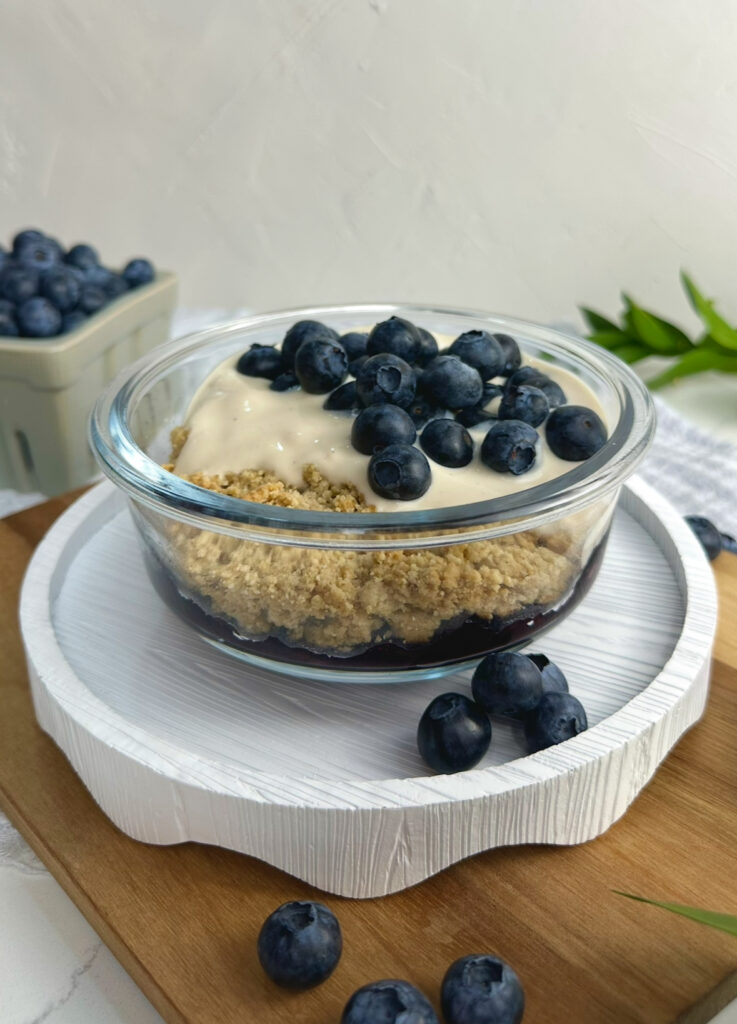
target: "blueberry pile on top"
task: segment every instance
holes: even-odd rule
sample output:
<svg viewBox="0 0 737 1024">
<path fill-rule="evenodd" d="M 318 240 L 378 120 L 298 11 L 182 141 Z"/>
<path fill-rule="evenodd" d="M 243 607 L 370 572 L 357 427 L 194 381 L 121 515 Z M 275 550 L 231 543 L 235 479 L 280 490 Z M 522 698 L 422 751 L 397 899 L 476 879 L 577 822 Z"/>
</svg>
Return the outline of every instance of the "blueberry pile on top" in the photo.
<svg viewBox="0 0 737 1024">
<path fill-rule="evenodd" d="M 280 348 L 256 343 L 238 359 L 236 369 L 243 375 L 269 379 L 273 391 L 287 393 L 298 388 L 312 394 L 326 394 L 324 409 L 351 413 L 350 437 L 354 449 L 368 457 L 368 480 L 374 492 L 387 499 L 408 501 L 421 497 L 432 484 L 431 461 L 444 467 L 461 468 L 472 462 L 476 444 L 468 429 L 480 427 L 486 432 L 480 446 L 480 459 L 491 471 L 520 475 L 533 468 L 538 454 L 539 431 L 544 429 L 548 445 L 554 454 L 565 461 L 583 461 L 599 450 L 607 439 L 606 427 L 594 410 L 568 403 L 561 386 L 535 367 L 522 366 L 518 343 L 509 336 L 474 329 L 458 336 L 446 351 L 440 352 L 433 334 L 394 315 L 367 333 L 353 331 L 342 335 L 319 321 L 302 320 L 289 327 Z M 490 413 L 486 407 L 495 397 L 500 399 L 496 413 Z"/>
<path fill-rule="evenodd" d="M 101 265 L 96 249 L 87 244 L 76 244 L 66 251 L 56 239 L 34 229 L 26 229 L 14 236 L 9 252 L 0 245 L 0 336 L 11 337 L 44 338 L 53 337 L 74 330 L 114 299 L 131 290 L 151 282 L 156 274 L 149 259 L 134 258 L 119 272 Z"/>
</svg>

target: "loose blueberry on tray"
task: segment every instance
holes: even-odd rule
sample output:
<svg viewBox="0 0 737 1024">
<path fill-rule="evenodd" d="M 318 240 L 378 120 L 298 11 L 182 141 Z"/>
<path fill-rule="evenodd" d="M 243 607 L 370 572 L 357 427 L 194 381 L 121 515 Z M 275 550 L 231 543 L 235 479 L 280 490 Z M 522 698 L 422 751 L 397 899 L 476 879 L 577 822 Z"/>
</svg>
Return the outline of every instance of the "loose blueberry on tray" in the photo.
<svg viewBox="0 0 737 1024">
<path fill-rule="evenodd" d="M 450 966 L 443 980 L 441 990 L 441 1002 L 446 1024 L 519 1024 L 523 1017 L 525 1002 L 523 989 L 518 976 L 510 966 L 498 957 L 486 954 L 464 956 Z"/>
<path fill-rule="evenodd" d="M 544 654 L 534 653 L 525 656 L 534 663 L 540 671 L 542 680 L 542 687 L 543 693 L 556 691 L 561 692 L 568 692 L 569 689 L 567 680 L 561 669 Z"/>
<path fill-rule="evenodd" d="M 512 652 L 499 652 L 490 654 L 483 658 L 475 669 L 472 679 L 472 691 L 475 700 L 487 713 L 504 717 L 516 717 L 532 710 L 538 705 L 543 693 L 543 685 L 541 671 L 533 661 L 523 654 Z"/>
<path fill-rule="evenodd" d="M 587 729 L 588 724 L 585 710 L 579 700 L 568 692 L 548 692 L 543 695 L 535 708 L 525 719 L 525 735 L 529 751 L 535 752 L 572 738 Z"/>
<path fill-rule="evenodd" d="M 703 516 L 691 515 L 683 517 L 700 542 L 709 559 L 713 560 L 720 554 L 724 545 L 723 536 L 713 523 Z"/>
<path fill-rule="evenodd" d="M 419 721 L 417 736 L 418 749 L 425 762 L 437 772 L 452 773 L 466 770 L 477 764 L 488 750 L 491 739 L 491 723 L 481 707 L 461 693 L 446 693 L 438 696 L 429 704 Z"/>
<path fill-rule="evenodd" d="M 307 989 L 324 981 L 336 968 L 342 952 L 342 936 L 338 920 L 329 908 L 319 902 L 291 901 L 277 908 L 264 922 L 258 938 L 258 956 L 264 971 L 277 984 L 288 989 Z"/>
<path fill-rule="evenodd" d="M 370 983 L 357 990 L 350 998 L 343 1011 L 340 1024 L 439 1024 L 437 1016 L 430 1003 L 421 991 L 407 981 L 392 979 L 388 979 Z"/>
</svg>

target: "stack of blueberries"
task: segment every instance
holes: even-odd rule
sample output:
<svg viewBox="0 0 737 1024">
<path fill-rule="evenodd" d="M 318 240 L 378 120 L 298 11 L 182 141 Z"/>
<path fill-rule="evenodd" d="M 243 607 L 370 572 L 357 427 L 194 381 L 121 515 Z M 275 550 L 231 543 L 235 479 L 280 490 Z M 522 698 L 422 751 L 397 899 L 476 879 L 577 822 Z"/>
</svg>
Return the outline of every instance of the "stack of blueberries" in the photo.
<svg viewBox="0 0 737 1024">
<path fill-rule="evenodd" d="M 96 249 L 87 244 L 76 244 L 66 252 L 57 240 L 35 229 L 28 229 L 15 234 L 9 252 L 0 246 L 0 337 L 48 338 L 73 331 L 114 299 L 130 290 L 150 283 L 155 277 L 154 267 L 148 259 L 136 258 L 129 261 L 120 273 L 101 265 Z"/>
<path fill-rule="evenodd" d="M 319 321 L 301 320 L 288 329 L 280 349 L 256 343 L 240 357 L 236 367 L 243 375 L 268 378 L 274 391 L 288 392 L 299 387 L 311 394 L 326 394 L 325 410 L 354 412 L 350 436 L 354 449 L 370 457 L 367 476 L 374 493 L 389 499 L 406 501 L 420 498 L 431 486 L 432 474 L 429 459 L 442 466 L 461 469 L 472 461 L 475 444 L 468 428 L 489 425 L 480 449 L 481 461 L 493 471 L 520 475 L 535 465 L 539 435 L 536 428 L 544 424 L 548 445 L 560 459 L 582 462 L 601 448 L 607 439 L 606 426 L 592 409 L 566 404 L 566 395 L 557 383 L 534 367 L 522 366 L 519 347 L 511 336 L 472 329 L 462 334 L 442 353 L 431 333 L 399 317 L 394 316 L 374 326 L 370 333 L 350 332 L 342 335 Z M 501 398 L 495 416 L 485 408 L 496 397 Z M 504 387 L 491 381 L 505 377 Z M 349 372 L 355 379 L 344 383 Z"/>
</svg>

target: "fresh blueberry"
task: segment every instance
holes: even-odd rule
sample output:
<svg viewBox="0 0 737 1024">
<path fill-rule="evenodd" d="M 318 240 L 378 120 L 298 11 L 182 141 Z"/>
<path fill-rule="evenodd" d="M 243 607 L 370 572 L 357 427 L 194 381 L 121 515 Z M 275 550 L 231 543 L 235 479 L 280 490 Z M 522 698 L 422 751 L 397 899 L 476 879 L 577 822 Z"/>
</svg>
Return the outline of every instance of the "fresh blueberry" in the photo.
<svg viewBox="0 0 737 1024">
<path fill-rule="evenodd" d="M 388 979 L 367 984 L 353 993 L 343 1011 L 340 1024 L 439 1024 L 437 1016 L 428 1000 L 419 989 L 404 980 Z"/>
<path fill-rule="evenodd" d="M 42 275 L 40 286 L 40 294 L 47 299 L 62 313 L 67 312 L 74 308 L 79 301 L 81 289 L 77 279 L 66 266 L 60 265 Z"/>
<path fill-rule="evenodd" d="M 500 346 L 502 351 L 504 361 L 499 375 L 508 377 L 520 367 L 521 363 L 521 353 L 518 345 L 514 338 L 508 335 L 501 333 L 497 333 L 493 335 Z"/>
<path fill-rule="evenodd" d="M 333 390 L 342 382 L 346 375 L 348 362 L 346 352 L 338 342 L 321 338 L 314 338 L 301 344 L 295 356 L 294 371 L 303 389 L 310 394 L 324 394 Z"/>
<path fill-rule="evenodd" d="M 700 542 L 710 560 L 714 560 L 720 553 L 723 547 L 723 540 L 720 532 L 709 519 L 701 516 L 690 515 L 684 517 L 689 526 Z"/>
<path fill-rule="evenodd" d="M 354 448 L 362 454 L 370 455 L 391 445 L 412 445 L 416 436 L 416 430 L 413 421 L 406 411 L 394 405 L 383 404 L 366 407 L 360 412 L 353 422 L 351 434 L 351 441 Z"/>
<path fill-rule="evenodd" d="M 367 362 L 370 357 L 366 353 L 353 359 L 349 363 L 349 371 L 352 376 L 357 377 L 362 366 Z"/>
<path fill-rule="evenodd" d="M 550 410 L 549 402 L 544 392 L 538 388 L 528 384 L 522 384 L 505 389 L 498 410 L 499 419 L 513 419 L 520 420 L 536 427 L 544 421 Z"/>
<path fill-rule="evenodd" d="M 29 267 L 12 262 L 8 262 L 0 273 L 0 296 L 17 305 L 21 304 L 36 295 L 38 291 L 40 277 L 37 271 Z"/>
<path fill-rule="evenodd" d="M 474 698 L 483 709 L 490 714 L 506 717 L 516 717 L 534 709 L 542 697 L 543 687 L 540 669 L 529 658 L 522 654 L 511 652 L 498 652 L 487 655 L 475 669 L 472 679 L 472 690 Z"/>
<path fill-rule="evenodd" d="M 46 237 L 28 241 L 21 244 L 16 251 L 17 262 L 22 266 L 26 266 L 36 270 L 40 273 L 50 270 L 61 262 L 62 253 L 59 245 L 55 240 Z"/>
<path fill-rule="evenodd" d="M 421 379 L 421 388 L 426 397 L 436 405 L 455 410 L 477 406 L 482 397 L 483 385 L 479 372 L 453 355 L 445 355 L 434 358 L 423 371 Z"/>
<path fill-rule="evenodd" d="M 420 439 L 421 447 L 432 460 L 441 465 L 452 468 L 458 468 L 468 465 L 473 458 L 474 443 L 469 433 L 459 422 L 449 419 L 433 419 L 423 429 Z"/>
<path fill-rule="evenodd" d="M 103 285 L 103 289 L 105 293 L 110 300 L 117 298 L 129 290 L 129 285 L 125 278 L 120 274 L 111 272 L 110 276 Z"/>
<path fill-rule="evenodd" d="M 387 403 L 397 405 L 406 408 L 412 401 L 415 395 L 415 375 L 410 365 L 403 359 L 389 352 L 369 357 L 360 369 L 356 378 L 358 397 L 363 406 Z"/>
<path fill-rule="evenodd" d="M 82 273 L 85 283 L 94 285 L 104 291 L 106 290 L 113 275 L 113 271 L 96 263 L 83 268 L 73 268 Z"/>
<path fill-rule="evenodd" d="M 490 468 L 498 472 L 508 472 L 514 475 L 521 475 L 532 467 L 536 458 L 536 444 L 539 438 L 537 431 L 528 424 L 518 420 L 507 420 L 496 423 L 486 434 L 481 449 L 481 460 Z"/>
<path fill-rule="evenodd" d="M 327 410 L 340 411 L 352 410 L 358 407 L 359 403 L 355 381 L 348 381 L 340 386 L 328 395 L 323 404 L 323 408 Z"/>
<path fill-rule="evenodd" d="M 107 296 L 101 287 L 93 284 L 86 284 L 81 288 L 79 303 L 79 308 L 84 312 L 88 314 L 93 314 L 103 308 L 107 303 Z"/>
<path fill-rule="evenodd" d="M 450 347 L 449 354 L 455 355 L 468 365 L 477 370 L 483 381 L 489 380 L 500 373 L 504 363 L 503 353 L 501 347 L 495 338 L 486 331 L 478 330 L 472 330 L 462 334 L 454 340 Z"/>
<path fill-rule="evenodd" d="M 371 356 L 387 353 L 391 353 L 409 363 L 414 363 L 420 348 L 420 339 L 417 328 L 408 321 L 396 316 L 393 316 L 387 320 L 376 324 L 369 334 L 366 351 Z"/>
<path fill-rule="evenodd" d="M 365 354 L 369 335 L 361 332 L 349 332 L 340 336 L 339 340 L 346 352 L 349 360 L 349 363 Z"/>
<path fill-rule="evenodd" d="M 534 653 L 525 656 L 534 663 L 540 671 L 542 679 L 542 685 L 543 693 L 550 692 L 568 692 L 569 689 L 567 680 L 561 669 L 545 655 Z"/>
<path fill-rule="evenodd" d="M 19 249 L 29 242 L 36 242 L 44 239 L 45 235 L 41 231 L 34 229 L 24 229 L 16 234 L 12 241 L 12 248 L 13 254 L 17 256 Z"/>
<path fill-rule="evenodd" d="M 441 1003 L 446 1024 L 518 1024 L 522 1021 L 525 1005 L 524 993 L 519 977 L 509 965 L 496 956 L 485 954 L 464 956 L 452 964 L 446 973 L 441 986 Z"/>
<path fill-rule="evenodd" d="M 17 322 L 14 316 L 6 312 L 0 312 L 0 336 L 7 337 L 17 337 L 19 334 L 19 330 Z"/>
<path fill-rule="evenodd" d="M 545 374 L 531 366 L 523 366 L 515 371 L 507 380 L 506 387 L 510 388 L 522 384 L 528 384 L 538 388 L 544 392 L 548 400 L 551 409 L 566 403 L 567 399 L 565 394 L 560 385 Z"/>
<path fill-rule="evenodd" d="M 91 245 L 79 243 L 74 245 L 64 256 L 64 262 L 83 270 L 87 269 L 98 264 L 99 260 L 97 251 Z"/>
<path fill-rule="evenodd" d="M 61 333 L 67 333 L 72 331 L 83 325 L 88 319 L 86 314 L 82 310 L 76 309 L 62 315 L 62 320 Z"/>
<path fill-rule="evenodd" d="M 425 455 L 412 445 L 394 444 L 373 455 L 368 465 L 368 479 L 373 491 L 383 497 L 393 500 L 409 501 L 421 497 L 428 489 L 431 483 L 431 470 Z"/>
<path fill-rule="evenodd" d="M 248 376 L 268 379 L 273 381 L 281 375 L 283 370 L 281 352 L 273 346 L 262 345 L 254 342 L 249 349 L 239 357 L 236 366 L 236 370 L 243 375 Z"/>
<path fill-rule="evenodd" d="M 122 275 L 128 287 L 132 289 L 149 284 L 153 281 L 155 274 L 154 268 L 152 264 L 148 259 L 142 258 L 134 258 L 127 263 L 122 272 Z"/>
<path fill-rule="evenodd" d="M 20 305 L 17 310 L 17 321 L 21 336 L 41 338 L 56 336 L 60 331 L 62 321 L 61 312 L 45 298 L 36 295 Z"/>
<path fill-rule="evenodd" d="M 294 364 L 297 352 L 301 345 L 307 341 L 320 340 L 334 342 L 339 340 L 338 332 L 318 321 L 310 320 L 303 320 L 295 323 L 286 331 L 281 347 L 282 355 L 285 367 L 292 368 Z"/>
<path fill-rule="evenodd" d="M 319 902 L 291 901 L 277 908 L 264 922 L 258 938 L 258 954 L 261 965 L 266 973 L 276 984 L 289 989 L 307 989 L 324 981 L 335 970 L 342 952 L 342 936 L 338 920 L 329 908 Z"/>
<path fill-rule="evenodd" d="M 432 333 L 421 327 L 416 327 L 419 338 L 419 342 L 417 351 L 415 357 L 415 363 L 421 367 L 425 366 L 434 358 L 438 355 L 438 345 L 436 340 Z"/>
<path fill-rule="evenodd" d="M 453 413 L 449 410 L 438 407 L 430 403 L 427 399 L 420 395 L 416 395 L 407 410 L 418 430 L 433 419 L 453 419 Z"/>
<path fill-rule="evenodd" d="M 269 386 L 270 390 L 278 392 L 285 392 L 299 387 L 299 383 L 294 373 L 290 371 L 286 371 L 281 373 L 272 380 Z"/>
<path fill-rule="evenodd" d="M 598 415 L 592 410 L 583 406 L 569 405 L 557 408 L 552 411 L 546 425 L 546 436 L 549 447 L 556 456 L 567 461 L 581 461 L 587 459 L 601 449 L 607 439 L 606 427 Z"/>
<path fill-rule="evenodd" d="M 477 764 L 488 750 L 491 739 L 491 724 L 487 715 L 479 705 L 462 694 L 452 692 L 439 695 L 428 705 L 420 719 L 417 734 L 418 749 L 423 759 L 433 770 L 447 774 L 466 770 Z"/>
<path fill-rule="evenodd" d="M 586 712 L 578 699 L 568 692 L 545 692 L 536 707 L 525 717 L 525 733 L 528 749 L 531 753 L 546 748 L 576 736 L 588 727 Z"/>
</svg>

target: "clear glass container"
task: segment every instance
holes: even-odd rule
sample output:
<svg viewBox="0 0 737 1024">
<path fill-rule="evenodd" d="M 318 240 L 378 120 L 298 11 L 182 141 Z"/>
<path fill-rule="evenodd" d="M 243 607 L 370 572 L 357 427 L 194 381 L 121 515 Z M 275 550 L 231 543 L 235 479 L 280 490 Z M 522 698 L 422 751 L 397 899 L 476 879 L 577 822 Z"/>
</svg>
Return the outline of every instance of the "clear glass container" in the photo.
<svg viewBox="0 0 737 1024">
<path fill-rule="evenodd" d="M 390 682 L 438 676 L 472 663 L 490 651 L 520 647 L 567 615 L 585 596 L 599 569 L 620 487 L 644 456 L 654 431 L 654 408 L 646 387 L 623 362 L 597 346 L 546 327 L 482 313 L 384 304 L 312 308 L 257 316 L 205 330 L 157 349 L 124 371 L 99 398 L 90 422 L 90 442 L 103 472 L 128 495 L 152 583 L 164 601 L 208 642 L 258 666 L 299 676 L 344 682 Z M 553 480 L 499 498 L 446 508 L 368 513 L 315 512 L 254 503 L 195 486 L 163 468 L 170 458 L 172 429 L 183 424 L 192 395 L 216 366 L 255 342 L 279 345 L 289 325 L 300 319 L 317 319 L 342 332 L 369 326 L 394 314 L 436 333 L 453 336 L 476 328 L 515 336 L 524 354 L 571 371 L 594 392 L 611 430 L 603 449 Z"/>
</svg>

